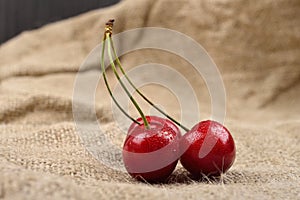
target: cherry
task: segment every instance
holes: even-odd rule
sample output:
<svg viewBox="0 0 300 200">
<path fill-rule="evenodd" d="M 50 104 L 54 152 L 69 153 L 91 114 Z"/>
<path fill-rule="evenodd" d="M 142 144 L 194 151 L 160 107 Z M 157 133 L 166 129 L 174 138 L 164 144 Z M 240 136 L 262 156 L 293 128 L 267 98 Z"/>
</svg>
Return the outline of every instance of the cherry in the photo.
<svg viewBox="0 0 300 200">
<path fill-rule="evenodd" d="M 133 121 L 133 123 L 128 130 L 128 134 L 123 147 L 123 160 L 126 168 L 129 173 L 130 174 L 138 179 L 143 179 L 149 182 L 163 181 L 170 175 L 176 166 L 179 158 L 179 144 L 180 132 L 175 124 L 179 125 L 182 129 L 189 130 L 168 115 L 154 104 L 137 89 L 126 74 L 116 53 L 111 36 L 112 34 L 113 24 L 114 20 L 109 20 L 106 24 L 103 40 L 101 58 L 102 73 L 106 87 L 113 101 L 124 115 Z M 104 59 L 105 55 L 105 48 L 106 44 L 108 48 L 107 53 L 110 60 L 110 64 L 115 76 L 123 89 L 140 115 L 141 118 L 136 120 L 131 117 L 121 106 L 115 98 L 106 77 L 105 63 Z M 145 116 L 142 110 L 135 99 L 126 87 L 119 74 L 117 68 L 122 72 L 126 79 L 139 95 L 153 107 L 166 116 L 169 120 L 153 116 Z"/>
<path fill-rule="evenodd" d="M 217 122 L 209 120 L 203 121 L 197 124 L 188 132 L 182 137 L 180 144 L 181 152 L 184 152 L 180 160 L 183 167 L 187 169 L 190 173 L 196 177 L 200 177 L 201 175 L 212 176 L 218 176 L 227 171 L 232 165 L 235 159 L 235 155 L 236 153 L 234 141 L 230 133 L 224 126 Z"/>
<path fill-rule="evenodd" d="M 149 124 L 149 129 L 145 128 L 142 118 L 136 120 L 142 124 L 138 125 L 134 123 L 130 126 L 123 148 L 123 160 L 126 169 L 131 176 L 139 180 L 145 180 L 149 182 L 159 182 L 163 181 L 170 176 L 170 175 L 174 170 L 177 164 L 179 157 L 179 140 L 181 136 L 178 128 L 171 121 L 155 116 L 145 116 Z"/>
</svg>

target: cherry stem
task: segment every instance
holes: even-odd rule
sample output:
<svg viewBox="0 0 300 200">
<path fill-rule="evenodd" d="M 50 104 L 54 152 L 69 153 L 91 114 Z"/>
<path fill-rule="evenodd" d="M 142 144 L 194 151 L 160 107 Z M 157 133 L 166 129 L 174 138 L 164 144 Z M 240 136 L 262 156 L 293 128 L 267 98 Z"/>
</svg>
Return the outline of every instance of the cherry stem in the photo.
<svg viewBox="0 0 300 200">
<path fill-rule="evenodd" d="M 110 42 L 113 50 L 114 56 L 115 56 L 117 65 L 129 83 L 142 98 L 153 107 L 162 114 L 176 124 L 186 131 L 189 131 L 189 129 L 185 127 L 185 126 L 181 124 L 172 117 L 166 113 L 161 109 L 153 103 L 142 93 L 140 91 L 132 82 L 129 78 L 125 72 L 119 59 L 117 55 L 116 51 L 114 47 L 112 38 L 109 35 L 108 40 L 109 40 L 108 42 L 110 46 Z"/>
<path fill-rule="evenodd" d="M 118 74 L 116 67 L 114 63 L 114 61 L 112 57 L 111 50 L 111 45 L 109 41 L 108 43 L 108 52 L 109 58 L 111 63 L 110 63 L 114 73 L 117 79 L 126 93 L 129 98 L 130 98 L 131 102 L 132 102 L 139 113 L 144 123 L 145 128 L 147 129 L 151 128 L 149 126 L 149 124 L 143 112 L 136 101 L 135 100 L 130 93 L 126 87 Z M 111 34 L 111 32 L 107 32 L 106 35 L 107 38 L 110 38 Z"/>
<path fill-rule="evenodd" d="M 111 90 L 106 77 L 104 59 L 104 54 L 105 46 L 106 40 L 107 42 L 106 36 L 104 36 L 102 48 L 101 62 L 102 72 L 105 84 L 108 91 L 110 95 L 114 102 L 124 115 L 125 115 L 135 123 L 140 125 L 141 124 L 137 121 L 127 113 L 125 111 L 120 105 L 117 101 L 113 95 L 112 91 Z"/>
</svg>

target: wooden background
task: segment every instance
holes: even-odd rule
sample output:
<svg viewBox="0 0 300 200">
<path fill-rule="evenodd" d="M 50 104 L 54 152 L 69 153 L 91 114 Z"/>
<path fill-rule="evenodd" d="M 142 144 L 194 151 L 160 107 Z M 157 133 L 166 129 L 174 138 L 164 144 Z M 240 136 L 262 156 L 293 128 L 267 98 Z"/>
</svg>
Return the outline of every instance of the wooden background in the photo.
<svg viewBox="0 0 300 200">
<path fill-rule="evenodd" d="M 47 23 L 74 16 L 87 11 L 111 5 L 116 3 L 121 0 L 0 0 L 0 44 L 12 37 L 20 33 L 24 30 L 27 30 L 37 28 Z"/>
</svg>

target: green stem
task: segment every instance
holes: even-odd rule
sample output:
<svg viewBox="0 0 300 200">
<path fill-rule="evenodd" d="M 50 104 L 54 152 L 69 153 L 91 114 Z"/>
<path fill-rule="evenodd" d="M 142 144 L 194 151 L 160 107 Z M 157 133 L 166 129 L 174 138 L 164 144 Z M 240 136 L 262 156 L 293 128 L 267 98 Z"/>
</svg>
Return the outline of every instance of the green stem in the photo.
<svg viewBox="0 0 300 200">
<path fill-rule="evenodd" d="M 119 82 L 129 98 L 130 98 L 131 102 L 132 102 L 139 113 L 144 123 L 145 128 L 147 129 L 151 128 L 149 126 L 149 124 L 144 114 L 139 106 L 126 87 L 118 74 L 116 67 L 114 63 L 114 61 L 112 57 L 111 50 L 111 45 L 109 41 L 108 44 L 108 53 L 111 64 L 113 71 Z M 109 38 L 110 38 L 110 33 L 106 33 L 106 37 Z"/>
<path fill-rule="evenodd" d="M 140 123 L 133 118 L 128 114 L 125 111 L 120 105 L 117 101 L 113 95 L 112 91 L 111 90 L 106 77 L 104 59 L 104 54 L 106 39 L 107 41 L 106 37 L 104 37 L 103 42 L 102 49 L 101 62 L 102 72 L 105 84 L 108 91 L 110 95 L 114 102 L 124 115 L 125 115 L 135 123 L 140 124 Z"/>
<path fill-rule="evenodd" d="M 122 73 L 130 84 L 141 97 L 153 107 L 166 117 L 172 121 L 186 131 L 189 131 L 189 129 L 184 126 L 177 121 L 173 118 L 158 107 L 148 99 L 145 95 L 141 93 L 139 89 L 134 85 L 125 72 L 117 55 L 116 51 L 114 47 L 112 38 L 110 37 L 108 37 L 109 42 L 108 43 L 110 46 L 110 43 L 113 50 L 114 55 L 116 59 L 116 62 L 118 66 Z"/>
</svg>

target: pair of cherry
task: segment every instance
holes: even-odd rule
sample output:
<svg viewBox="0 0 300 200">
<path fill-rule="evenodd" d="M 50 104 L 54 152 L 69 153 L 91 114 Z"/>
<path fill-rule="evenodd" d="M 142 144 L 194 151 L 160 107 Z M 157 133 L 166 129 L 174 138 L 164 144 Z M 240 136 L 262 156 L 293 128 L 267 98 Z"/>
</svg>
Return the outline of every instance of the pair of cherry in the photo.
<svg viewBox="0 0 300 200">
<path fill-rule="evenodd" d="M 147 116 L 146 118 L 151 128 L 146 129 L 143 123 L 139 125 L 133 123 L 129 128 L 128 133 L 123 148 L 123 160 L 126 168 L 130 175 L 140 180 L 145 180 L 149 182 L 161 182 L 168 178 L 174 170 L 179 159 L 182 165 L 196 178 L 203 176 L 218 176 L 222 173 L 225 173 L 231 166 L 235 159 L 235 148 L 234 141 L 230 133 L 224 126 L 217 122 L 209 120 L 198 123 L 192 129 L 182 136 L 177 126 L 169 120 L 154 116 Z M 142 117 L 136 121 L 142 122 Z"/>
<path fill-rule="evenodd" d="M 102 54 L 102 62 L 101 62 L 104 80 L 109 93 L 117 106 L 125 115 L 133 121 L 129 129 L 123 148 L 123 160 L 128 173 L 135 178 L 151 182 L 161 182 L 168 178 L 174 170 L 177 164 L 179 159 L 182 165 L 195 177 L 206 176 L 217 176 L 227 171 L 231 166 L 235 159 L 235 146 L 234 141 L 229 131 L 221 124 L 211 120 L 203 121 L 197 124 L 190 130 L 189 130 L 160 109 L 138 90 L 126 74 L 116 53 L 111 36 L 113 24 L 114 20 L 109 20 L 106 24 L 103 41 Z M 115 99 L 107 81 L 104 66 L 105 43 L 108 43 L 108 53 L 113 71 L 116 77 L 124 90 L 139 113 L 142 117 L 136 120 L 127 114 Z M 136 101 L 131 95 L 120 78 L 116 67 L 118 67 L 127 80 L 139 95 L 152 106 L 164 115 L 167 119 L 155 116 L 145 116 Z M 180 131 L 177 125 L 188 132 L 182 136 Z M 115 57 L 115 61 L 113 60 L 112 52 Z"/>
</svg>

